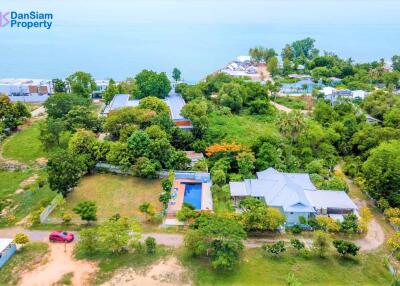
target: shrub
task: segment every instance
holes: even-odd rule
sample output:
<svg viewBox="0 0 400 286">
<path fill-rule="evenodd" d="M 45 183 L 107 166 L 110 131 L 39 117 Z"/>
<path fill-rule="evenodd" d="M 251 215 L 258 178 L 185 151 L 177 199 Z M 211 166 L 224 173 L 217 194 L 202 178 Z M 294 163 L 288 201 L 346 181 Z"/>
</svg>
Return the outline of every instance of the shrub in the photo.
<svg viewBox="0 0 400 286">
<path fill-rule="evenodd" d="M 309 218 L 307 224 L 314 229 L 319 229 L 320 227 L 317 220 L 315 219 L 317 218 Z"/>
<path fill-rule="evenodd" d="M 301 234 L 302 230 L 300 226 L 301 225 L 297 225 L 297 224 L 292 227 L 290 229 L 293 234 Z"/>
<path fill-rule="evenodd" d="M 327 216 L 317 216 L 316 219 L 318 223 L 320 229 L 330 232 L 339 232 L 340 228 L 340 224 L 332 218 Z"/>
<path fill-rule="evenodd" d="M 265 254 L 274 254 L 272 255 L 277 256 L 281 253 L 285 252 L 286 250 L 284 243 L 284 241 L 276 241 L 278 242 L 268 245 L 269 244 L 265 244 L 262 246 L 262 250 L 263 250 Z"/>
<path fill-rule="evenodd" d="M 171 192 L 172 184 L 173 184 L 169 177 L 164 177 L 161 181 L 162 187 L 165 192 Z"/>
<path fill-rule="evenodd" d="M 23 233 L 17 233 L 14 238 L 13 242 L 17 244 L 24 245 L 28 243 L 29 243 L 29 239 L 27 235 Z"/>
<path fill-rule="evenodd" d="M 299 251 L 305 248 L 305 244 L 298 239 L 297 239 L 294 238 L 290 240 L 290 242 L 293 247 L 294 248 L 298 251 Z"/>
<path fill-rule="evenodd" d="M 97 220 L 97 216 L 96 215 L 97 211 L 97 207 L 95 202 L 91 201 L 83 201 L 79 203 L 78 203 L 76 207 L 73 208 L 73 210 L 76 214 L 80 215 L 81 219 L 87 221 L 87 223 Z"/>
<path fill-rule="evenodd" d="M 334 239 L 333 244 L 339 254 L 343 256 L 349 255 L 356 256 L 360 248 L 360 247 L 353 243 L 348 241 L 340 240 L 335 240 Z"/>
<path fill-rule="evenodd" d="M 72 219 L 71 215 L 66 213 L 65 212 L 62 216 L 62 223 L 66 225 L 70 224 Z"/>
<path fill-rule="evenodd" d="M 340 230 L 343 232 L 350 233 L 354 233 L 358 232 L 359 228 L 358 223 L 358 219 L 356 215 L 354 214 L 349 214 L 344 216 L 344 220 L 342 222 L 340 226 Z"/>
<path fill-rule="evenodd" d="M 33 224 L 39 224 L 40 222 L 40 216 L 42 212 L 43 212 L 45 208 L 44 207 L 40 207 L 40 208 L 32 212 L 30 218 L 30 222 Z"/>
<path fill-rule="evenodd" d="M 176 214 L 177 219 L 180 221 L 185 222 L 193 218 L 195 218 L 196 214 L 195 210 L 190 206 L 184 204 L 181 209 Z"/>
<path fill-rule="evenodd" d="M 298 220 L 299 218 L 299 223 L 302 224 L 307 224 L 307 219 L 303 216 L 299 216 Z"/>
<path fill-rule="evenodd" d="M 377 203 L 378 208 L 382 211 L 384 211 L 390 207 L 388 200 L 384 198 L 380 198 Z"/>
<path fill-rule="evenodd" d="M 386 209 L 385 209 L 384 213 L 386 217 L 390 218 L 395 217 L 400 217 L 400 209 L 398 208 L 388 208 Z"/>
<path fill-rule="evenodd" d="M 154 237 L 147 237 L 145 240 L 146 250 L 147 254 L 154 254 L 156 251 L 156 241 Z"/>
</svg>

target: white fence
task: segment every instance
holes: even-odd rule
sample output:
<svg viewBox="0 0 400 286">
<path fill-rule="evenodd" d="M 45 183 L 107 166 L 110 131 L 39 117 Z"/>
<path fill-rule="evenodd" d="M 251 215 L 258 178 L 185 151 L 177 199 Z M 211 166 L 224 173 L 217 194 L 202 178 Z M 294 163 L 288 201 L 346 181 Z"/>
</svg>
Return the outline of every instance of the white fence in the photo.
<svg viewBox="0 0 400 286">
<path fill-rule="evenodd" d="M 52 212 L 59 204 L 63 199 L 63 196 L 60 194 L 58 194 L 52 201 L 44 210 L 40 215 L 40 223 L 44 223 L 45 222 L 47 218 Z"/>
</svg>

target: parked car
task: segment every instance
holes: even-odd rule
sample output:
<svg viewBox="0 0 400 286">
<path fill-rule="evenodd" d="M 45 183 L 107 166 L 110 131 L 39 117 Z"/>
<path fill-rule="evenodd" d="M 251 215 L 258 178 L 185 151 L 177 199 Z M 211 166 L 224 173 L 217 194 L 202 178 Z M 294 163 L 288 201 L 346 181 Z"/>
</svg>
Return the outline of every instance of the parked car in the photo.
<svg viewBox="0 0 400 286">
<path fill-rule="evenodd" d="M 52 242 L 72 242 L 74 239 L 74 234 L 70 232 L 60 231 L 53 231 L 49 236 L 49 241 Z"/>
</svg>

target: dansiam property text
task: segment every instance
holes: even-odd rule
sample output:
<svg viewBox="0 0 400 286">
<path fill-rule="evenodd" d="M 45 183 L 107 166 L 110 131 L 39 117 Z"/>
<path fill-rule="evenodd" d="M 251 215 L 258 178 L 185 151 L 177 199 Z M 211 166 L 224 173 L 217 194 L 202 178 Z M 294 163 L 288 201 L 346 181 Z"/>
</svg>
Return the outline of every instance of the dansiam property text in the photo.
<svg viewBox="0 0 400 286">
<path fill-rule="evenodd" d="M 5 11 L 0 11 L 0 28 L 10 28 L 29 29 L 45 29 L 49 30 L 53 26 L 54 14 L 45 12 L 34 11 L 24 12 L 9 11 L 3 12 Z"/>
</svg>

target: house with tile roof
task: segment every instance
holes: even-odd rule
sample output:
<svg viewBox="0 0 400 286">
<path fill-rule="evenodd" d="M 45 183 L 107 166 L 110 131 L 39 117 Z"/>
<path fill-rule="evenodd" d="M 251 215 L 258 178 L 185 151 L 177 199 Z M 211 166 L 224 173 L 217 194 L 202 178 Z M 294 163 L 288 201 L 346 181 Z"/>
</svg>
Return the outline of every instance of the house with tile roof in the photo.
<svg viewBox="0 0 400 286">
<path fill-rule="evenodd" d="M 279 209 L 286 217 L 286 223 L 291 224 L 299 223 L 299 217 L 309 218 L 318 215 L 325 215 L 334 217 L 336 219 L 343 220 L 343 215 L 357 212 L 357 207 L 344 191 L 318 190 L 311 181 L 310 176 L 304 173 L 286 173 L 277 171 L 273 168 L 257 173 L 257 179 L 246 179 L 240 182 L 230 182 L 230 187 L 231 197 L 237 209 L 241 200 L 249 196 L 257 198 L 263 201 L 269 206 Z"/>
</svg>

